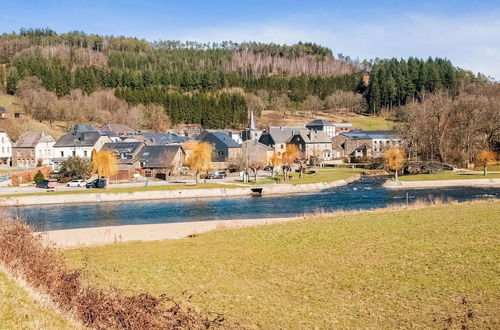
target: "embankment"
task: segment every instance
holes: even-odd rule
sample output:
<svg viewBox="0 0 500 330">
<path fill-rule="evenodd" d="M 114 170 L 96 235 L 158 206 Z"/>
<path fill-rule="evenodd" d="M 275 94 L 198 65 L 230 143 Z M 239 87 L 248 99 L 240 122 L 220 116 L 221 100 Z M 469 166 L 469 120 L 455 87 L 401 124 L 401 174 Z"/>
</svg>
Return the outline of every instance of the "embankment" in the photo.
<svg viewBox="0 0 500 330">
<path fill-rule="evenodd" d="M 15 196 L 0 198 L 0 206 L 16 206 L 37 205 L 60 204 L 83 203 L 117 202 L 126 201 L 135 201 L 189 198 L 218 197 L 247 196 L 254 194 L 252 189 L 258 188 L 262 188 L 261 195 L 272 195 L 302 193 L 313 192 L 336 187 L 346 185 L 359 179 L 361 175 L 357 174 L 350 178 L 336 181 L 294 185 L 288 184 L 270 184 L 237 188 L 188 189 L 182 190 L 157 190 L 126 192 L 112 193 L 114 192 L 91 192 L 82 194 L 52 194 L 49 192 L 35 195 Z"/>
<path fill-rule="evenodd" d="M 454 180 L 440 180 L 418 181 L 403 181 L 387 180 L 382 186 L 388 189 L 403 189 L 412 188 L 419 189 L 441 187 L 454 187 L 458 186 L 471 187 L 500 187 L 500 179 L 496 178 L 491 179 L 476 179 Z"/>
</svg>

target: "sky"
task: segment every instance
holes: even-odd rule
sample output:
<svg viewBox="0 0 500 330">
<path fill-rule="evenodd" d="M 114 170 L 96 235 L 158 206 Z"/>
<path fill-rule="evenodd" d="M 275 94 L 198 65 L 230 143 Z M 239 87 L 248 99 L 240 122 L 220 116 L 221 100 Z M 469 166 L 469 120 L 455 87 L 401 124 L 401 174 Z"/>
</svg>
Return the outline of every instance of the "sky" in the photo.
<svg viewBox="0 0 500 330">
<path fill-rule="evenodd" d="M 500 81 L 500 0 L 481 1 L 434 0 L 392 1 L 280 0 L 241 0 L 185 1 L 121 0 L 110 1 L 82 0 L 77 1 L 35 0 L 0 0 L 0 33 L 16 31 L 23 27 L 48 27 L 60 33 L 77 30 L 99 34 L 132 36 L 149 40 L 238 41 L 254 41 L 292 44 L 301 41 L 315 42 L 332 49 L 333 53 L 348 55 L 352 58 L 367 59 L 395 57 L 404 58 L 411 56 L 426 58 L 430 56 L 448 58 L 457 66 L 475 72 L 481 72 Z"/>
</svg>

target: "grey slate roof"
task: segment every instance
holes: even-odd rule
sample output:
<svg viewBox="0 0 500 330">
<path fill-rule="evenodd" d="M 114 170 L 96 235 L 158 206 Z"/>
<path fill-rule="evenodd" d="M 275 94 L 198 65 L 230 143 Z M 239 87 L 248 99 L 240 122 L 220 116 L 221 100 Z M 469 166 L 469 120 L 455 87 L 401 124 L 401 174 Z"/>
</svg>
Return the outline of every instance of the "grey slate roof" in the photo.
<svg viewBox="0 0 500 330">
<path fill-rule="evenodd" d="M 184 151 L 180 145 L 151 145 L 147 146 L 144 146 L 139 152 L 136 157 L 136 159 L 142 162 L 147 162 L 143 167 L 150 168 L 155 168 L 157 167 L 162 168 L 169 167 L 172 163 L 176 156 L 179 150 Z"/>
<path fill-rule="evenodd" d="M 119 124 L 108 124 L 102 127 L 101 127 L 100 131 L 107 132 L 113 132 L 119 135 L 132 135 L 138 132 L 136 130 L 125 125 Z"/>
<path fill-rule="evenodd" d="M 138 134 L 131 136 L 148 145 L 162 145 L 175 144 L 184 143 L 192 138 L 185 136 L 180 136 L 174 133 L 160 133 L 152 132 L 142 131 Z"/>
<path fill-rule="evenodd" d="M 6 111 L 7 110 L 3 107 L 0 107 L 0 113 L 5 113 Z"/>
<path fill-rule="evenodd" d="M 89 131 L 85 130 L 76 132 L 74 131 L 63 135 L 56 143 L 53 147 L 90 147 L 94 146 L 102 135 L 97 131 Z"/>
<path fill-rule="evenodd" d="M 395 131 L 391 130 L 372 130 L 368 131 L 360 130 L 354 130 L 349 132 L 343 133 L 341 134 L 351 139 L 355 140 L 360 139 L 395 139 L 399 138 Z"/>
<path fill-rule="evenodd" d="M 322 131 L 300 131 L 291 136 L 290 139 L 286 142 L 289 142 L 293 137 L 297 135 L 297 134 L 301 136 L 305 143 L 331 143 L 332 141 L 330 137 L 325 133 Z"/>
<path fill-rule="evenodd" d="M 46 135 L 42 132 L 27 132 L 22 135 L 19 138 L 16 142 L 13 147 L 16 148 L 32 148 L 36 146 L 39 142 L 51 142 L 55 141 L 53 137 L 49 135 Z"/>
<path fill-rule="evenodd" d="M 321 119 L 316 119 L 306 124 L 306 127 L 311 126 L 332 126 L 335 125 L 331 122 L 327 120 Z"/>
<path fill-rule="evenodd" d="M 134 153 L 144 144 L 141 142 L 109 142 L 104 144 L 101 150 L 110 150 L 116 153 L 121 153 L 125 152 L 130 153 Z"/>
<path fill-rule="evenodd" d="M 258 142 L 268 145 L 282 144 L 287 142 L 294 134 L 299 132 L 304 131 L 308 132 L 309 131 L 306 127 L 302 126 L 270 126 L 267 131 L 262 134 Z"/>
<path fill-rule="evenodd" d="M 221 141 L 223 143 L 229 148 L 241 147 L 240 146 L 240 144 L 239 144 L 235 141 L 229 137 L 229 135 L 224 132 L 217 131 L 215 132 L 209 133 L 211 134 Z"/>
</svg>

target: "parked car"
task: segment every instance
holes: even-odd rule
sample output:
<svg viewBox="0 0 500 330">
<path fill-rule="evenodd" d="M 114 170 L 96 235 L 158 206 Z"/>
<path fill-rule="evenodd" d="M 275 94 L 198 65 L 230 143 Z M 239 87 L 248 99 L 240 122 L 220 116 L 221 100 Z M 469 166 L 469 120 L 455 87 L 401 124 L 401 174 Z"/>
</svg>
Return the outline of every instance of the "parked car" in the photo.
<svg viewBox="0 0 500 330">
<path fill-rule="evenodd" d="M 93 188 L 105 188 L 106 184 L 106 179 L 96 179 L 86 184 L 86 188 L 88 189 Z"/>
<path fill-rule="evenodd" d="M 227 177 L 227 175 L 225 171 L 214 171 L 216 172 L 212 172 L 207 175 L 206 179 L 223 179 Z"/>
<path fill-rule="evenodd" d="M 57 182 L 54 180 L 40 180 L 36 185 L 37 188 L 48 189 L 55 189 L 56 187 Z"/>
<path fill-rule="evenodd" d="M 265 166 L 263 170 L 266 171 L 272 171 L 273 169 L 274 168 L 270 166 L 266 166 L 266 168 Z"/>
<path fill-rule="evenodd" d="M 78 180 L 73 180 L 67 183 L 66 187 L 82 187 L 86 186 L 86 182 L 84 180 L 80 180 L 80 179 Z"/>
</svg>

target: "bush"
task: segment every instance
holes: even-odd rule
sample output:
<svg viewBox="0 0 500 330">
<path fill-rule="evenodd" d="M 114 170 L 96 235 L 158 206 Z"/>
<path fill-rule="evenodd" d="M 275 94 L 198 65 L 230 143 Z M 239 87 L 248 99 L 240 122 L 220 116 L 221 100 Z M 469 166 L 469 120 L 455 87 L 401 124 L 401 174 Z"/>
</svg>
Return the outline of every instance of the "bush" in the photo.
<svg viewBox="0 0 500 330">
<path fill-rule="evenodd" d="M 39 170 L 38 171 L 35 175 L 34 178 L 35 183 L 37 183 L 41 181 L 45 180 L 45 177 L 43 173 Z"/>
<path fill-rule="evenodd" d="M 114 288 L 104 289 L 88 284 L 81 270 L 72 271 L 68 270 L 61 256 L 55 248 L 42 244 L 42 236 L 34 236 L 31 227 L 18 220 L 14 220 L 4 217 L 0 217 L 0 262 L 13 274 L 21 277 L 32 287 L 41 293 L 47 295 L 62 311 L 71 315 L 86 327 L 96 329 L 203 329 L 220 328 L 223 324 L 223 316 L 219 315 L 212 319 L 203 316 L 191 309 L 184 310 L 177 303 L 163 295 L 159 297 L 144 293 L 133 296 L 129 296 Z"/>
</svg>

